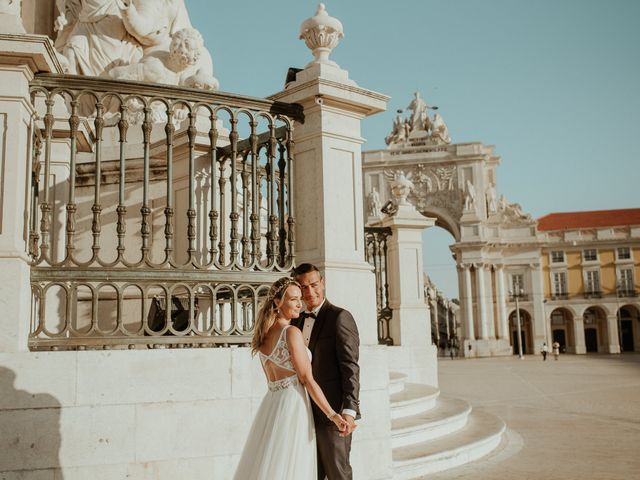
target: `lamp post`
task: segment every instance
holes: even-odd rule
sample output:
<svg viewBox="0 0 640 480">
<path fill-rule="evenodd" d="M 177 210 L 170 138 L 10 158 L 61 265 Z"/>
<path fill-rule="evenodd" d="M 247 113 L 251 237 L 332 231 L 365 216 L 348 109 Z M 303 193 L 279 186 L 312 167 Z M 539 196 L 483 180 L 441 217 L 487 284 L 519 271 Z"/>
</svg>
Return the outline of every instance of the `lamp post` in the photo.
<svg viewBox="0 0 640 480">
<path fill-rule="evenodd" d="M 514 298 L 516 306 L 516 320 L 518 348 L 518 354 L 520 359 L 524 359 L 522 344 L 521 323 L 520 311 L 519 306 L 519 298 L 524 294 L 523 290 L 520 286 L 516 284 L 513 291 L 511 290 L 509 291 L 510 295 Z"/>
</svg>

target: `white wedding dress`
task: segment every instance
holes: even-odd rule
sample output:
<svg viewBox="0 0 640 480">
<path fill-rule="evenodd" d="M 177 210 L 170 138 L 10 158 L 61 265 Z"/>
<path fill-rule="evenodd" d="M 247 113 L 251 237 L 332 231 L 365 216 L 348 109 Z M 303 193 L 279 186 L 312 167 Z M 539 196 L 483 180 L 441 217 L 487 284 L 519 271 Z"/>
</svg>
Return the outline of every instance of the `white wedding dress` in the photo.
<svg viewBox="0 0 640 480">
<path fill-rule="evenodd" d="M 300 382 L 294 370 L 286 340 L 287 325 L 282 330 L 273 350 L 269 355 L 259 354 L 263 367 L 268 362 L 272 362 L 279 367 L 290 371 L 293 375 L 274 381 L 268 381 L 268 391 L 263 399 L 254 419 L 233 480 L 314 480 L 317 476 L 316 439 L 310 400 L 305 388 Z"/>
</svg>

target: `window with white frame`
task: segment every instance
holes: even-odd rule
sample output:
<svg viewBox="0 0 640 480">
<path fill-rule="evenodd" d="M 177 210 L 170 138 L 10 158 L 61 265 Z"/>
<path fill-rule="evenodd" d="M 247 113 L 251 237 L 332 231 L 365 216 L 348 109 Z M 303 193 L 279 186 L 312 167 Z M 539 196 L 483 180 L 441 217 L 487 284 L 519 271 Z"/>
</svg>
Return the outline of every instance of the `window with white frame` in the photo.
<svg viewBox="0 0 640 480">
<path fill-rule="evenodd" d="M 567 276 L 566 272 L 553 272 L 553 291 L 554 295 L 567 295 Z"/>
<path fill-rule="evenodd" d="M 631 251 L 629 247 L 619 247 L 621 248 L 617 248 L 617 259 L 620 260 L 630 260 L 631 258 Z"/>
<path fill-rule="evenodd" d="M 565 260 L 564 251 L 551 251 L 551 263 L 564 263 Z"/>
<path fill-rule="evenodd" d="M 634 290 L 633 273 L 633 268 L 625 268 L 619 270 L 619 289 L 625 292 L 630 292 Z"/>
<path fill-rule="evenodd" d="M 589 270 L 584 273 L 586 273 L 586 278 L 585 293 L 589 294 L 593 294 L 600 293 L 600 285 L 599 270 Z"/>
<path fill-rule="evenodd" d="M 511 277 L 511 290 L 513 294 L 522 294 L 524 290 L 524 275 L 522 274 L 512 274 Z"/>
<path fill-rule="evenodd" d="M 596 249 L 587 249 L 583 250 L 583 261 L 587 262 L 590 261 L 597 261 L 598 258 Z"/>
</svg>

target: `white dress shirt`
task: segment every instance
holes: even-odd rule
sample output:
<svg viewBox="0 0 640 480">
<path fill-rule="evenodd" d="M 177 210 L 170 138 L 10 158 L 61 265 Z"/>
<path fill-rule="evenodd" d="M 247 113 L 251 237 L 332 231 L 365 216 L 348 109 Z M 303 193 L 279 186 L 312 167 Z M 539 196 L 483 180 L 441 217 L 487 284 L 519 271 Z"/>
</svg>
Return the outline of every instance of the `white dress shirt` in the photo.
<svg viewBox="0 0 640 480">
<path fill-rule="evenodd" d="M 325 301 L 324 299 L 321 304 L 312 311 L 305 310 L 305 314 L 309 315 L 310 313 L 316 317 L 309 316 L 304 319 L 303 330 L 302 328 L 303 338 L 306 346 L 308 347 L 309 345 L 311 335 L 316 318 Z"/>
</svg>

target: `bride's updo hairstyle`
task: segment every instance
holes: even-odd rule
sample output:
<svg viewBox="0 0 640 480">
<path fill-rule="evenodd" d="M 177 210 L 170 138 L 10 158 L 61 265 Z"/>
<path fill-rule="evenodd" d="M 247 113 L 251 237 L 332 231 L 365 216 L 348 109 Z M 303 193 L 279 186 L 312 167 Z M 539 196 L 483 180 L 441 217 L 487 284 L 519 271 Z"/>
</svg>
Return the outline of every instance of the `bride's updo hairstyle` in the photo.
<svg viewBox="0 0 640 480">
<path fill-rule="evenodd" d="M 278 308 L 275 302 L 280 302 L 289 286 L 294 285 L 300 287 L 299 283 L 290 277 L 282 277 L 272 284 L 268 292 L 267 297 L 259 310 L 254 329 L 252 341 L 252 354 L 256 354 L 264 342 L 266 335 L 268 331 L 274 323 L 277 316 Z"/>
</svg>

